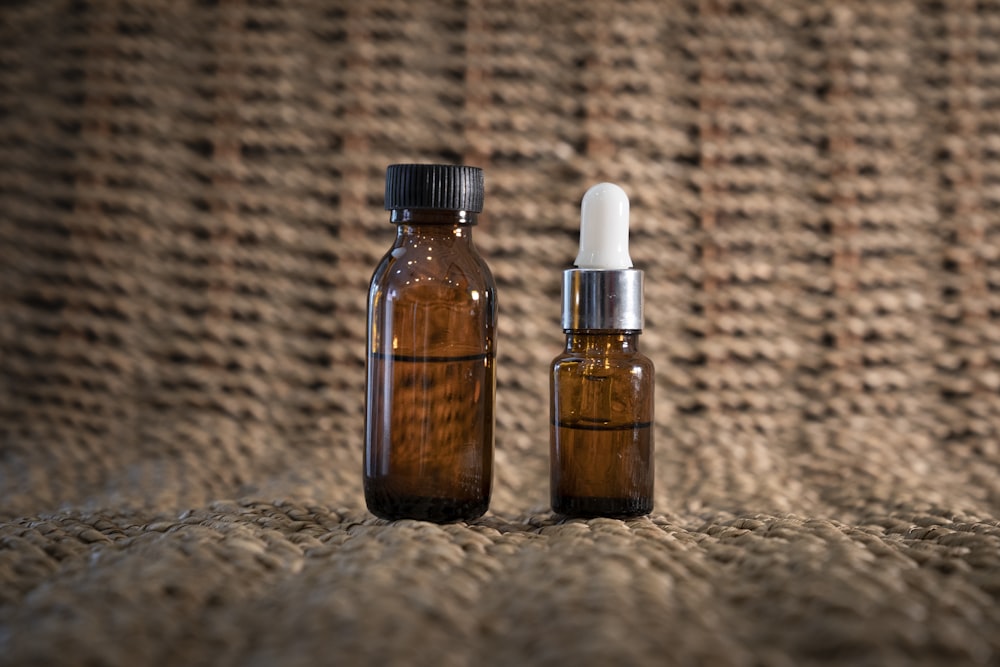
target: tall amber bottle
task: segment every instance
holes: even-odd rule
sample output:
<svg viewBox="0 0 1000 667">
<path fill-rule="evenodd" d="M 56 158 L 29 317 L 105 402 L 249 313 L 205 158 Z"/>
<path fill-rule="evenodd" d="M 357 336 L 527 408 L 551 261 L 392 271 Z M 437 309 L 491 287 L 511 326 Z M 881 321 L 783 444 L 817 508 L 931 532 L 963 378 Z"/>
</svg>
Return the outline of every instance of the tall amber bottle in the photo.
<svg viewBox="0 0 1000 667">
<path fill-rule="evenodd" d="M 654 366 L 638 349 L 638 338 L 643 325 L 642 300 L 643 274 L 634 268 L 628 254 L 628 198 L 618 185 L 603 183 L 588 190 L 582 202 L 580 252 L 573 268 L 564 272 L 562 325 L 567 337 L 565 350 L 552 362 L 550 447 L 551 499 L 553 511 L 567 516 L 584 517 L 603 516 L 624 517 L 648 514 L 652 509 L 654 476 L 653 440 Z"/>
<path fill-rule="evenodd" d="M 397 228 L 396 240 L 373 274 L 368 301 L 367 376 L 364 469 L 364 490 L 369 511 L 385 519 L 411 518 L 439 522 L 473 519 L 487 511 L 491 492 L 494 442 L 496 289 L 492 274 L 473 244 L 472 229 L 483 206 L 483 171 L 472 166 L 401 164 L 387 168 L 385 206 Z"/>
</svg>

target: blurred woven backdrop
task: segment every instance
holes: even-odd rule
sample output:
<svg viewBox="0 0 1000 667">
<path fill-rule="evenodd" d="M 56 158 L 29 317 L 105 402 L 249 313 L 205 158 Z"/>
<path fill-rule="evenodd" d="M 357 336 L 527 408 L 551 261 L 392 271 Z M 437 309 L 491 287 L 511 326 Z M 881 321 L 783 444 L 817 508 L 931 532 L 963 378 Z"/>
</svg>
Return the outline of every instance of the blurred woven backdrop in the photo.
<svg viewBox="0 0 1000 667">
<path fill-rule="evenodd" d="M 991 663 L 1000 655 L 1000 1 L 520 1 L 22 1 L 0 3 L 0 518 L 0 663 L 124 664 L 628 664 Z M 366 514 L 360 487 L 366 287 L 372 270 L 394 235 L 381 204 L 384 167 L 396 161 L 464 162 L 487 170 L 486 212 L 474 238 L 498 279 L 500 306 L 496 479 L 492 514 L 470 525 L 388 524 Z M 548 364 L 563 343 L 558 324 L 559 276 L 575 255 L 579 196 L 601 179 L 620 183 L 632 197 L 632 258 L 647 274 L 647 326 L 641 346 L 657 365 L 656 510 L 651 520 L 560 522 L 547 512 Z"/>
</svg>

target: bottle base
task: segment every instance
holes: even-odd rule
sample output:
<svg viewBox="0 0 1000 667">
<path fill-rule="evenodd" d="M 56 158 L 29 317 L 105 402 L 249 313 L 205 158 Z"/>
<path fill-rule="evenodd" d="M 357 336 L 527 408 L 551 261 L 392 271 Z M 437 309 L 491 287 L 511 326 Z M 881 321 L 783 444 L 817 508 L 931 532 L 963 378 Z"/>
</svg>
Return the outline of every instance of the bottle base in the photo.
<svg viewBox="0 0 1000 667">
<path fill-rule="evenodd" d="M 388 520 L 409 519 L 427 521 L 435 523 L 447 523 L 473 520 L 485 514 L 488 508 L 488 500 L 474 500 L 418 496 L 403 496 L 394 494 L 390 497 L 382 494 L 367 494 L 366 499 L 369 511 L 377 517 Z"/>
<path fill-rule="evenodd" d="M 563 516 L 577 518 L 594 518 L 598 517 L 619 518 L 629 518 L 647 515 L 653 510 L 652 500 L 647 498 L 569 496 L 562 495 L 552 499 L 552 508 L 555 513 Z"/>
</svg>

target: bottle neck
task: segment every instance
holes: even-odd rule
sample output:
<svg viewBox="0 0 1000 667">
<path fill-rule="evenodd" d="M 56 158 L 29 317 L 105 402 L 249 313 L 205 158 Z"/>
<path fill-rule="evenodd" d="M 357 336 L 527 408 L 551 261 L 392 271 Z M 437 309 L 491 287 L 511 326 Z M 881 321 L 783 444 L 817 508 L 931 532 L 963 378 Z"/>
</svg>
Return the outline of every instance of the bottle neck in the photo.
<svg viewBox="0 0 1000 667">
<path fill-rule="evenodd" d="M 639 331 L 566 331 L 566 352 L 572 352 L 603 355 L 616 354 L 629 354 L 638 352 Z"/>
<path fill-rule="evenodd" d="M 478 213 L 472 211 L 433 209 L 392 209 L 390 218 L 391 222 L 398 225 L 423 226 L 427 225 L 472 227 L 478 223 Z"/>
<path fill-rule="evenodd" d="M 477 213 L 463 211 L 398 209 L 392 211 L 391 220 L 397 227 L 396 246 L 419 244 L 430 241 L 438 245 L 453 247 L 471 243 L 472 228 L 476 223 Z"/>
</svg>

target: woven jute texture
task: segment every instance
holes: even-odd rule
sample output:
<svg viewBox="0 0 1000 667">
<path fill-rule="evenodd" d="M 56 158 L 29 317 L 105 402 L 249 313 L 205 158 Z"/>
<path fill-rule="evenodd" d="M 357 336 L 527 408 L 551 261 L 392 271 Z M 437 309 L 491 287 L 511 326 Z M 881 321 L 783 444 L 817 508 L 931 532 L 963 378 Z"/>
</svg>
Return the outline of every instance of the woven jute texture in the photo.
<svg viewBox="0 0 1000 667">
<path fill-rule="evenodd" d="M 787 665 L 1000 664 L 1000 1 L 984 0 L 688 2 L 299 0 L 19 1 L 0 2 L 0 665 Z M 395 234 L 381 205 L 385 165 L 405 161 L 466 163 L 486 169 L 486 209 L 473 237 L 498 279 L 499 306 L 496 480 L 491 513 L 469 524 L 387 523 L 368 515 L 360 492 L 367 280 Z M 632 197 L 632 259 L 646 271 L 647 327 L 640 344 L 656 365 L 656 510 L 641 520 L 562 521 L 548 511 L 548 365 L 564 343 L 558 322 L 560 273 L 575 257 L 579 199 L 588 186 L 605 179 L 621 184 Z"/>
</svg>

